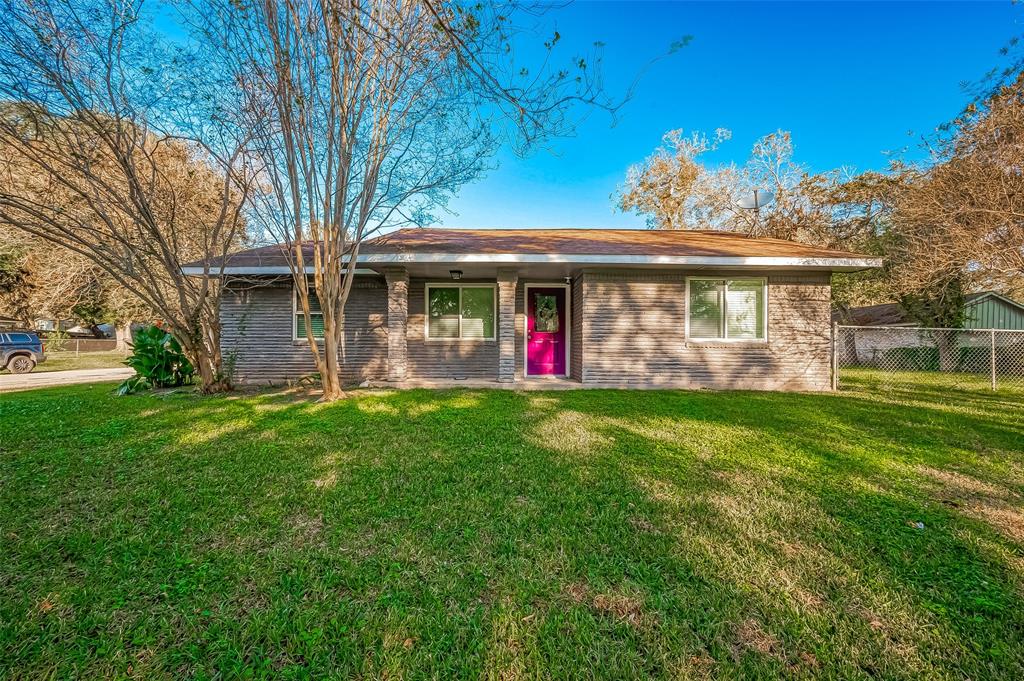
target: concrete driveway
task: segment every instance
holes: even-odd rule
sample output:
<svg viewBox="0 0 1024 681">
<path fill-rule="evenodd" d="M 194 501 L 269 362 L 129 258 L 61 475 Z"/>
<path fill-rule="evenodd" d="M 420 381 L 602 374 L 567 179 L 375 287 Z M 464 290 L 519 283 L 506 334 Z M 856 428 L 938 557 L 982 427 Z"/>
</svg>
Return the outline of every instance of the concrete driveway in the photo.
<svg viewBox="0 0 1024 681">
<path fill-rule="evenodd" d="M 0 392 L 32 389 L 36 388 L 88 383 L 115 381 L 122 381 L 135 374 L 131 368 L 118 368 L 86 369 L 75 370 L 33 373 L 16 375 L 7 373 L 0 374 Z"/>
</svg>

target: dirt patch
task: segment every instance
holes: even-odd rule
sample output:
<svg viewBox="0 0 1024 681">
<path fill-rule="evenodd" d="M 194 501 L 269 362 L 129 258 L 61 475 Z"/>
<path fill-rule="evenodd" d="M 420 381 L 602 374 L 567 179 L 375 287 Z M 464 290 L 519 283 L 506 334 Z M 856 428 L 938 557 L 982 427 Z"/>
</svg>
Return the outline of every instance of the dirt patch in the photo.
<svg viewBox="0 0 1024 681">
<path fill-rule="evenodd" d="M 816 611 L 820 609 L 824 602 L 822 598 L 816 594 L 812 592 L 799 587 L 793 587 L 792 593 L 795 600 L 807 611 Z"/>
<path fill-rule="evenodd" d="M 586 585 L 578 583 L 574 583 L 567 586 L 564 591 L 571 600 L 576 603 L 583 603 L 590 599 L 590 590 Z"/>
<path fill-rule="evenodd" d="M 750 618 L 740 623 L 735 632 L 737 642 L 741 650 L 750 650 L 766 656 L 782 658 L 782 646 L 780 641 L 774 636 L 765 630 L 762 624 L 758 620 Z"/>
<path fill-rule="evenodd" d="M 816 656 L 808 652 L 803 652 L 799 655 L 801 666 L 812 669 L 817 669 L 821 666 Z"/>
<path fill-rule="evenodd" d="M 888 628 L 880 617 L 870 610 L 866 608 L 859 608 L 854 612 L 865 621 L 872 630 L 880 632 L 883 632 Z"/>
<path fill-rule="evenodd" d="M 640 626 L 646 623 L 649 618 L 644 608 L 642 599 L 637 595 L 629 594 L 622 592 L 596 593 L 586 584 L 578 583 L 572 583 L 565 588 L 565 593 L 574 603 L 587 605 L 595 611 L 613 617 L 617 620 L 625 622 L 635 626 Z"/>
<path fill-rule="evenodd" d="M 639 599 L 621 594 L 596 594 L 592 601 L 593 608 L 601 612 L 607 613 L 612 615 L 621 621 L 626 621 L 634 625 L 641 624 L 644 616 L 643 605 Z"/>
</svg>

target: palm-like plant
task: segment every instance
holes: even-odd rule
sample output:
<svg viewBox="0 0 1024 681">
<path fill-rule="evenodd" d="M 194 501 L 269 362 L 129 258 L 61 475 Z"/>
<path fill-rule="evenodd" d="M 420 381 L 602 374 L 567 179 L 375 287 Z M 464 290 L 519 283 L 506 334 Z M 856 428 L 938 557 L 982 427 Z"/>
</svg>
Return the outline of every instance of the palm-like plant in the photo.
<svg viewBox="0 0 1024 681">
<path fill-rule="evenodd" d="M 134 369 L 137 374 L 120 385 L 117 393 L 122 395 L 131 393 L 141 389 L 150 388 L 178 387 L 191 381 L 195 372 L 194 368 L 182 351 L 181 346 L 172 334 L 156 326 L 148 326 L 135 332 L 132 347 L 132 353 L 124 363 Z"/>
</svg>

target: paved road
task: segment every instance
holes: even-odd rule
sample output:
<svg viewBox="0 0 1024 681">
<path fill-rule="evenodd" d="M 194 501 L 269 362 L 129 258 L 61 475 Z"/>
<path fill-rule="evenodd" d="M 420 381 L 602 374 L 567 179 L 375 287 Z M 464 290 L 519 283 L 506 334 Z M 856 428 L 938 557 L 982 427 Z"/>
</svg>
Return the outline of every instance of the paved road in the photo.
<svg viewBox="0 0 1024 681">
<path fill-rule="evenodd" d="M 125 367 L 123 368 L 88 369 L 33 373 L 16 375 L 7 373 L 0 374 L 0 392 L 30 389 L 34 388 L 111 381 L 122 381 L 134 374 L 132 369 Z"/>
</svg>

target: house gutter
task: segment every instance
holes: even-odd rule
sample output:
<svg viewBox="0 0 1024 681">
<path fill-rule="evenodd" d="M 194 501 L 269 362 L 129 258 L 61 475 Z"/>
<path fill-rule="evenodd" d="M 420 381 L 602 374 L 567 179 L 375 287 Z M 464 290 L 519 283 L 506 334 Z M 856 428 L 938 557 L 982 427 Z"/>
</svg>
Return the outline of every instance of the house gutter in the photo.
<svg viewBox="0 0 1024 681">
<path fill-rule="evenodd" d="M 749 256 L 670 256 L 614 255 L 450 253 L 402 253 L 398 254 L 361 254 L 357 261 L 362 264 L 478 263 L 509 264 L 546 264 L 674 266 L 694 268 L 802 268 L 850 272 L 882 266 L 881 258 L 780 257 Z M 184 275 L 282 275 L 291 273 L 291 267 L 268 265 L 226 266 L 190 266 L 181 267 Z M 372 270 L 356 269 L 356 273 L 376 273 Z M 311 273 L 315 270 L 310 265 L 305 271 Z"/>
</svg>

